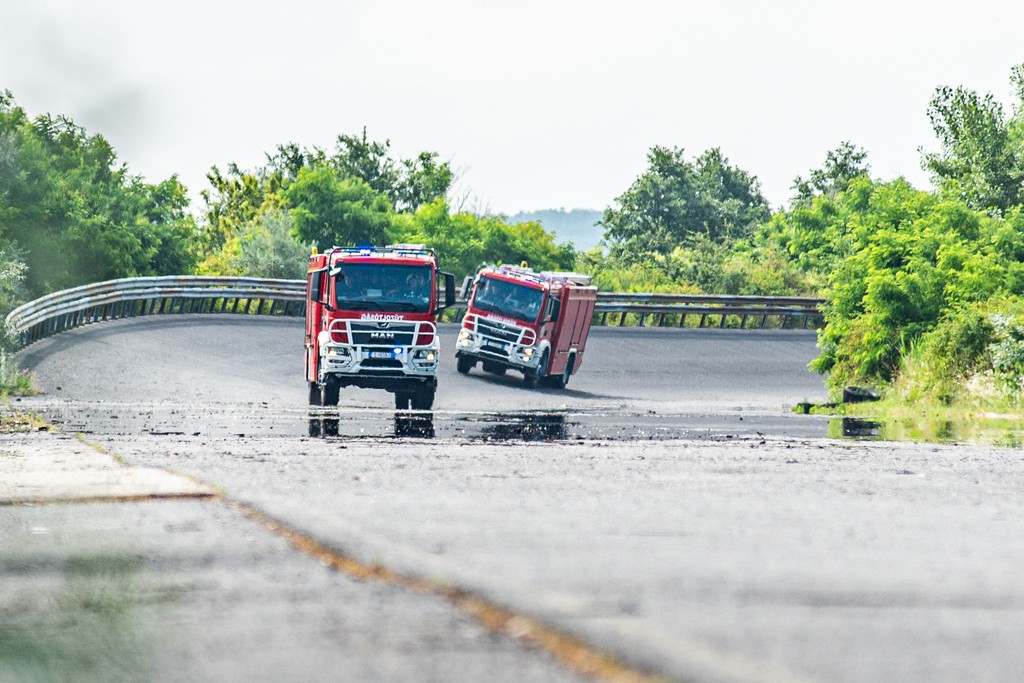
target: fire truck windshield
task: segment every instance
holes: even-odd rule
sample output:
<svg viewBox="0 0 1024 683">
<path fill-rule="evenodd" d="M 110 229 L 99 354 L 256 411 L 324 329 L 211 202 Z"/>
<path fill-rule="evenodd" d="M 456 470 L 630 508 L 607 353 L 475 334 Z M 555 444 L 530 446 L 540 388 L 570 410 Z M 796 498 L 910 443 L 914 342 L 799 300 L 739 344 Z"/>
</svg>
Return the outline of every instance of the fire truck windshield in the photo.
<svg viewBox="0 0 1024 683">
<path fill-rule="evenodd" d="M 393 264 L 356 264 L 342 263 L 334 272 L 335 305 L 340 310 L 365 310 L 414 312 L 421 313 L 430 311 L 432 288 L 430 267 Z"/>
<path fill-rule="evenodd" d="M 479 279 L 473 299 L 473 306 L 482 310 L 525 321 L 535 322 L 540 311 L 543 299 L 543 290 L 497 279 L 490 278 L 485 276 Z"/>
</svg>

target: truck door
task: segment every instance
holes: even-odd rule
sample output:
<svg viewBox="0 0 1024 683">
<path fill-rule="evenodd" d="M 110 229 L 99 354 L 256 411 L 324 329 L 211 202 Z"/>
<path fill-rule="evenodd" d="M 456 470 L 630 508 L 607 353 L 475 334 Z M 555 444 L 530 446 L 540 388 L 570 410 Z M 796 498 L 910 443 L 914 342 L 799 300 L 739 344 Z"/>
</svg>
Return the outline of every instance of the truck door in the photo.
<svg viewBox="0 0 1024 683">
<path fill-rule="evenodd" d="M 322 305 L 318 300 L 324 280 L 325 269 L 311 270 L 307 274 L 305 336 L 305 360 L 306 380 L 312 382 L 317 382 L 319 354 L 317 344 L 317 338 L 322 317 Z"/>
</svg>

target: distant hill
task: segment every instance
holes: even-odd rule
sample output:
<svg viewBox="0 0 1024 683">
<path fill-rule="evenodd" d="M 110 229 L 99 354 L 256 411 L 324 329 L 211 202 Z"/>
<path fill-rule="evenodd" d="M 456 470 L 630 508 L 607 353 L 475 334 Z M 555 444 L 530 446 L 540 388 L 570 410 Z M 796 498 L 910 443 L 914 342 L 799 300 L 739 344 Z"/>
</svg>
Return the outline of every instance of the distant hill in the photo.
<svg viewBox="0 0 1024 683">
<path fill-rule="evenodd" d="M 572 242 L 577 250 L 586 250 L 596 246 L 603 235 L 603 229 L 596 224 L 603 217 L 603 212 L 598 210 L 582 209 L 574 209 L 567 211 L 563 209 L 550 209 L 527 212 L 521 212 L 509 217 L 512 223 L 534 221 L 541 223 L 545 230 L 556 232 L 556 243 Z"/>
</svg>

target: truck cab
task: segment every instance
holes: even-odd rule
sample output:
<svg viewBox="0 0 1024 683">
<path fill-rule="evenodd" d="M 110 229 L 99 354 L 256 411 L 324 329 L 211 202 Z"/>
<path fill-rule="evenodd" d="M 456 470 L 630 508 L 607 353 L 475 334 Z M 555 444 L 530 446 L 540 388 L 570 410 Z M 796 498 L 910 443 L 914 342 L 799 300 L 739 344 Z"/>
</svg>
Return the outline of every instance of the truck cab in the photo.
<svg viewBox="0 0 1024 683">
<path fill-rule="evenodd" d="M 305 342 L 305 366 L 310 405 L 337 405 L 341 389 L 348 386 L 383 389 L 394 394 L 396 409 L 430 410 L 436 392 L 440 347 L 436 324 L 439 313 L 453 303 L 455 296 L 454 275 L 439 271 L 436 254 L 422 245 L 392 245 L 385 247 L 337 247 L 310 256 L 308 272 Z"/>
<path fill-rule="evenodd" d="M 479 362 L 485 372 L 500 375 L 511 369 L 522 373 L 526 385 L 532 388 L 540 384 L 563 389 L 582 364 L 598 290 L 590 284 L 591 276 L 565 272 L 536 272 L 527 267 L 485 265 L 462 285 L 468 304 L 456 346 L 457 370 L 467 375 Z"/>
</svg>

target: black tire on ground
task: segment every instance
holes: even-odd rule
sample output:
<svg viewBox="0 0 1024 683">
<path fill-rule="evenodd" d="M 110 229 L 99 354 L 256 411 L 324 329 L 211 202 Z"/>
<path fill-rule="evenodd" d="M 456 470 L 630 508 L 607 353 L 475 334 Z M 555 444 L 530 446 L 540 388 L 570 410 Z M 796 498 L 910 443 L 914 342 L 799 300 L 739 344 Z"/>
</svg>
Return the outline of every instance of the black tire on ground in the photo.
<svg viewBox="0 0 1024 683">
<path fill-rule="evenodd" d="M 547 385 L 556 389 L 564 389 L 566 386 L 571 376 L 575 361 L 575 356 L 570 356 L 563 372 L 561 375 L 551 376 L 547 378 Z"/>
<path fill-rule="evenodd" d="M 476 362 L 472 357 L 466 356 L 460 356 L 457 360 L 457 369 L 460 374 L 468 374 L 471 369 L 475 366 Z"/>
<path fill-rule="evenodd" d="M 413 399 L 413 394 L 402 391 L 395 391 L 395 406 L 396 410 L 408 410 Z"/>
<path fill-rule="evenodd" d="M 322 405 L 327 406 L 335 406 L 338 404 L 341 388 L 339 383 L 330 377 L 325 380 L 322 391 Z"/>
<path fill-rule="evenodd" d="M 422 386 L 412 395 L 411 402 L 411 408 L 414 410 L 431 410 L 435 396 L 435 388 L 427 386 Z"/>
<path fill-rule="evenodd" d="M 483 361 L 482 366 L 483 370 L 488 373 L 500 376 L 504 375 L 506 373 L 507 367 L 498 363 Z"/>
<path fill-rule="evenodd" d="M 310 406 L 317 406 L 321 405 L 322 399 L 320 386 L 315 382 L 308 382 L 309 397 L 308 400 Z"/>
<path fill-rule="evenodd" d="M 537 387 L 539 382 L 546 372 L 548 364 L 549 353 L 546 348 L 535 370 L 524 370 L 524 382 L 525 386 L 532 389 Z"/>
</svg>

